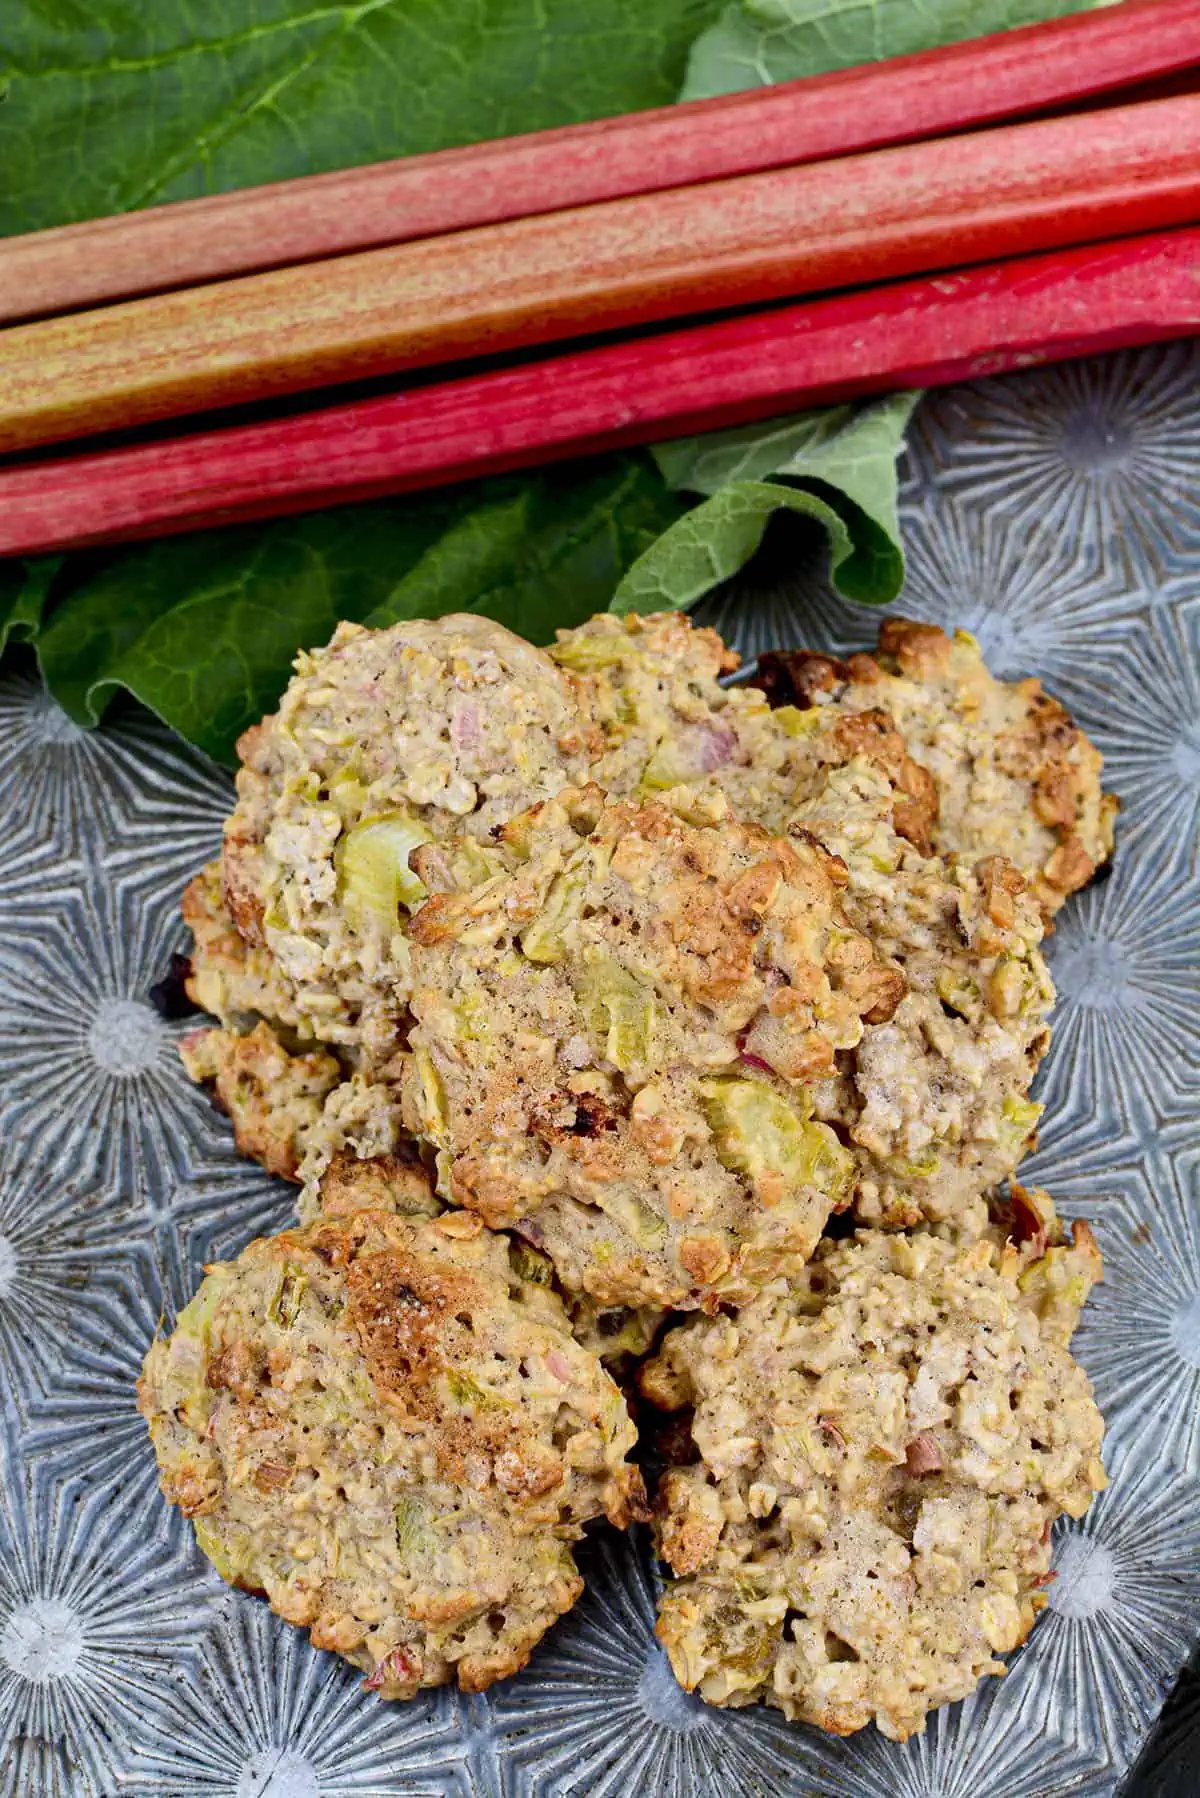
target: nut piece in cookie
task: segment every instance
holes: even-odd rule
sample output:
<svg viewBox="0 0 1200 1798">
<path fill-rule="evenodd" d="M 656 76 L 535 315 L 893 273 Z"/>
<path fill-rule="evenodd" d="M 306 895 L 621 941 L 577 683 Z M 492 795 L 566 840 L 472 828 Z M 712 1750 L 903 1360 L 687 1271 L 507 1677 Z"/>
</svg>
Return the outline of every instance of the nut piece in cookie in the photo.
<svg viewBox="0 0 1200 1798">
<path fill-rule="evenodd" d="M 723 800 L 676 792 L 669 803 L 608 802 L 593 788 L 572 792 L 510 825 L 504 839 L 517 867 L 469 892 L 437 894 L 416 914 L 412 925 L 413 1029 L 405 1085 L 405 1123 L 438 1151 L 439 1191 L 496 1227 L 512 1223 L 551 1256 L 563 1285 L 606 1306 L 706 1305 L 746 1299 L 764 1280 L 807 1259 L 831 1210 L 847 1203 L 854 1163 L 834 1130 L 813 1118 L 810 1091 L 862 1037 L 865 1020 L 889 1017 L 904 994 L 903 975 L 880 962 L 841 912 L 844 866 L 809 839 L 786 842 L 734 820 Z"/>
<path fill-rule="evenodd" d="M 934 626 L 893 618 L 882 624 L 876 654 L 857 654 L 844 662 L 808 651 L 772 652 L 760 657 L 754 680 L 777 705 L 834 709 L 850 714 L 882 709 L 895 721 L 909 753 L 932 776 L 938 800 L 931 845 L 943 854 L 971 860 L 1002 854 L 1020 870 L 1048 918 L 1111 857 L 1117 800 L 1101 790 L 1102 757 L 1060 703 L 1044 692 L 1037 678 L 1008 683 L 991 676 L 975 638 L 963 630 L 950 637 Z"/>
<path fill-rule="evenodd" d="M 412 620 L 378 631 L 343 622 L 325 648 L 300 656 L 278 711 L 242 738 L 237 807 L 227 824 L 222 863 L 227 909 L 244 938 L 269 950 L 279 976 L 325 1042 L 354 1045 L 362 1054 L 387 1053 L 406 995 L 405 933 L 409 911 L 426 893 L 410 866 L 411 852 L 424 842 L 462 835 L 484 848 L 492 828 L 587 770 L 590 738 L 572 679 L 543 653 L 488 619 L 453 614 L 437 620 Z"/>
<path fill-rule="evenodd" d="M 847 1735 L 871 1722 L 898 1741 L 922 1729 L 928 1710 L 964 1697 L 1025 1638 L 1047 1597 L 1051 1525 L 1062 1512 L 1078 1518 L 1106 1482 L 1099 1454 L 1103 1428 L 1086 1376 L 1022 1294 L 992 1242 L 955 1246 L 926 1231 L 903 1237 L 865 1230 L 853 1241 L 826 1243 L 805 1271 L 767 1290 L 735 1316 L 692 1320 L 670 1333 L 640 1378 L 647 1398 L 669 1409 L 691 1406 L 691 1464 L 669 1467 L 659 1487 L 656 1528 L 660 1553 L 678 1576 L 661 1601 L 658 1630 L 680 1683 L 718 1706 L 764 1700 L 829 1732 Z"/>
<path fill-rule="evenodd" d="M 848 870 L 842 901 L 848 920 L 904 978 L 904 996 L 887 1020 L 869 1021 L 853 1054 L 840 1057 L 835 1075 L 811 1088 L 816 1115 L 837 1126 L 856 1157 L 855 1210 L 862 1221 L 904 1227 L 923 1220 L 986 1223 L 981 1193 L 1005 1179 L 1032 1145 L 1041 1108 L 1026 1096 L 1050 1038 L 1047 1023 L 1055 992 L 1039 948 L 1043 928 L 1040 912 L 1016 868 L 996 857 L 971 867 L 923 853 L 897 827 L 910 798 L 888 772 L 892 757 L 857 755 L 843 766 L 818 768 L 812 793 L 798 808 L 790 827 L 818 840 Z"/>
<path fill-rule="evenodd" d="M 642 1510 L 640 1475 L 624 1461 L 635 1435 L 624 1401 L 594 1356 L 573 1340 L 560 1302 L 545 1286 L 524 1280 L 507 1242 L 461 1214 L 419 1222 L 362 1210 L 252 1243 L 234 1262 L 213 1266 L 169 1337 L 151 1347 L 139 1387 L 139 1405 L 149 1424 L 166 1497 L 194 1521 L 199 1543 L 225 1579 L 265 1595 L 276 1612 L 364 1670 L 369 1688 L 395 1699 L 450 1680 L 474 1692 L 519 1669 L 545 1631 L 582 1590 L 569 1546 L 596 1515 L 623 1525 Z"/>
</svg>

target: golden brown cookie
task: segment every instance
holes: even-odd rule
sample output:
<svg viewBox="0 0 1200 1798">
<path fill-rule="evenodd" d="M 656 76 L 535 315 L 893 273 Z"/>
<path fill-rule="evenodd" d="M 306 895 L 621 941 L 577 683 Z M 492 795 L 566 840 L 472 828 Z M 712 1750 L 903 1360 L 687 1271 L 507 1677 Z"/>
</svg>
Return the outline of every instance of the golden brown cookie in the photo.
<svg viewBox="0 0 1200 1798">
<path fill-rule="evenodd" d="M 1047 1596 L 1051 1523 L 1062 1512 L 1079 1517 L 1106 1482 L 1099 1455 L 1103 1426 L 1085 1375 L 1021 1292 L 1005 1252 L 987 1239 L 962 1247 L 923 1231 L 905 1237 L 865 1230 L 853 1241 L 826 1244 L 804 1271 L 771 1287 L 736 1315 L 690 1321 L 673 1331 L 641 1374 L 645 1395 L 670 1411 L 690 1407 L 691 1464 L 672 1467 L 660 1482 L 656 1526 L 660 1552 L 677 1576 L 661 1602 L 658 1629 L 680 1683 L 720 1706 L 765 1699 L 795 1719 L 844 1735 L 871 1722 L 898 1741 L 921 1729 L 928 1710 L 965 1696 L 1025 1638 Z"/>
<path fill-rule="evenodd" d="M 152 1346 L 139 1387 L 139 1404 L 150 1425 L 165 1495 L 194 1521 L 200 1545 L 226 1580 L 265 1595 L 276 1611 L 366 1672 L 368 1686 L 393 1699 L 451 1680 L 474 1692 L 519 1669 L 550 1624 L 573 1604 L 582 1587 L 570 1549 L 588 1519 L 604 1515 L 621 1526 L 642 1509 L 640 1476 L 624 1461 L 635 1435 L 622 1397 L 594 1355 L 573 1340 L 561 1303 L 545 1285 L 525 1279 L 508 1242 L 459 1212 L 430 1222 L 363 1210 L 252 1243 L 235 1261 L 212 1267 L 170 1336 Z"/>
<path fill-rule="evenodd" d="M 904 1227 L 925 1220 L 983 1223 L 982 1193 L 1006 1179 L 1034 1143 L 1041 1107 L 1028 1098 L 1031 1082 L 1049 1043 L 1048 1020 L 1055 992 L 1039 946 L 1044 931 L 1040 911 L 1017 869 L 996 856 L 973 866 L 922 853 L 896 826 L 909 798 L 886 772 L 887 762 L 857 756 L 845 765 L 820 767 L 789 828 L 819 841 L 847 869 L 842 901 L 847 919 L 904 978 L 904 995 L 887 1020 L 869 1021 L 858 1044 L 812 1092 L 815 1115 L 837 1127 L 856 1158 L 855 1208 L 862 1221 Z"/>
<path fill-rule="evenodd" d="M 278 711 L 242 738 L 237 804 L 226 828 L 222 865 L 226 909 L 245 940 L 267 950 L 297 1009 L 325 1042 L 353 1046 L 360 1056 L 387 1055 L 407 995 L 406 923 L 426 889 L 410 870 L 409 856 L 423 842 L 461 836 L 486 845 L 492 828 L 587 770 L 590 728 L 578 706 L 574 682 L 543 653 L 488 619 L 464 614 L 401 623 L 378 631 L 343 622 L 325 648 L 301 655 Z"/>
</svg>

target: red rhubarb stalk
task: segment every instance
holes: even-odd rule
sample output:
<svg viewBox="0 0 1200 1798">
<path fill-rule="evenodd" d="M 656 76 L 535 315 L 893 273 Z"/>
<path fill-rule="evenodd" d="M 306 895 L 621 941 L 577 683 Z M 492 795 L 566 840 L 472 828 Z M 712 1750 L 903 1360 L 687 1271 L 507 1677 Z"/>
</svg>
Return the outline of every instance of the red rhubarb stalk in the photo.
<svg viewBox="0 0 1200 1798">
<path fill-rule="evenodd" d="M 0 554 L 24 553 L 158 534 L 313 509 L 774 416 L 804 405 L 833 403 L 885 390 L 938 384 L 1200 331 L 1200 230 L 1190 228 L 1023 259 L 692 328 L 263 424 L 205 432 L 182 439 L 0 468 Z"/>
<path fill-rule="evenodd" d="M 720 308 L 825 290 L 1200 220 L 1200 95 L 1184 97 L 1038 122 L 594 206 L 275 272 L 0 332 L 0 452 L 326 385 Z"/>
<path fill-rule="evenodd" d="M 179 203 L 14 238 L 0 245 L 0 324 L 547 212 L 924 139 L 1051 109 L 1200 64 L 1200 33 L 1195 0 L 1127 0 L 1122 4 L 902 58 L 745 93 Z"/>
</svg>

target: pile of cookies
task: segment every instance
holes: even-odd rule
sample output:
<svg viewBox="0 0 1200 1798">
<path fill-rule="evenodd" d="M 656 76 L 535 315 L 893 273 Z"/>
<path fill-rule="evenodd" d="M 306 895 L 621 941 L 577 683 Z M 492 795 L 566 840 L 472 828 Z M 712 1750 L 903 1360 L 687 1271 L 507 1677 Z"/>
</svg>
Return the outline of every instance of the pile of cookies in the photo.
<svg viewBox="0 0 1200 1798">
<path fill-rule="evenodd" d="M 247 733 L 222 855 L 184 895 L 195 943 L 187 991 L 217 1021 L 185 1039 L 185 1064 L 230 1116 L 241 1151 L 299 1185 L 299 1225 L 212 1269 L 170 1335 L 152 1346 L 139 1390 L 169 1498 L 188 1515 L 215 1566 L 364 1670 L 368 1686 L 393 1699 L 450 1679 L 474 1691 L 517 1669 L 581 1588 L 570 1548 L 589 1520 L 651 1518 L 670 1573 L 657 1627 L 680 1683 L 717 1705 L 764 1700 L 837 1734 L 874 1722 L 900 1740 L 1003 1663 L 1045 1605 L 1054 1518 L 1081 1515 L 1103 1483 L 1100 1417 L 1068 1343 L 1101 1262 L 1086 1226 L 1061 1226 L 1049 1197 L 1010 1180 L 1037 1133 L 1030 1084 L 1048 1045 L 1054 991 L 1039 945 L 1058 907 L 1111 855 L 1114 801 L 1101 792 L 1099 754 L 1037 681 L 994 680 L 970 635 L 888 619 L 873 654 L 764 656 L 752 684 L 728 684 L 737 656 L 682 616 L 599 616 L 542 650 L 473 615 L 337 631 L 327 648 L 302 656 L 278 712 Z M 630 1459 L 640 1440 L 653 1491 Z"/>
</svg>

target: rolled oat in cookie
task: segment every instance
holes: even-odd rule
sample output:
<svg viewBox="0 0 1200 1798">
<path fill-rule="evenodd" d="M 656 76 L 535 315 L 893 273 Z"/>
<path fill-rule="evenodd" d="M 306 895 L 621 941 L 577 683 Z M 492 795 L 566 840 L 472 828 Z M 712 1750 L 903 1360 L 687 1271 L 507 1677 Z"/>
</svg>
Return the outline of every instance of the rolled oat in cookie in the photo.
<svg viewBox="0 0 1200 1798">
<path fill-rule="evenodd" d="M 788 707 L 831 707 L 848 714 L 882 709 L 895 721 L 910 755 L 932 776 L 938 798 L 931 845 L 941 853 L 970 861 L 1002 854 L 1021 871 L 1047 919 L 1111 857 L 1117 800 L 1101 791 L 1102 758 L 1062 705 L 1044 691 L 1038 678 L 1006 683 L 990 675 L 976 639 L 963 630 L 951 637 L 935 626 L 892 618 L 881 626 L 877 652 L 856 654 L 844 661 L 807 651 L 773 652 L 760 658 L 754 679 L 776 703 Z"/>
<path fill-rule="evenodd" d="M 661 1600 L 658 1630 L 680 1683 L 718 1706 L 762 1700 L 835 1734 L 849 1734 L 871 1722 L 898 1741 L 922 1729 L 929 1709 L 964 1697 L 1026 1637 L 1047 1596 L 1054 1518 L 1081 1515 L 1106 1481 L 1099 1455 L 1103 1428 L 1086 1376 L 1020 1289 L 1012 1259 L 986 1238 L 961 1247 L 922 1230 L 905 1237 L 864 1230 L 853 1241 L 826 1242 L 805 1270 L 772 1286 L 736 1315 L 690 1321 L 672 1331 L 640 1377 L 650 1401 L 689 1417 L 691 1463 L 669 1468 L 657 1493 L 658 1550 L 677 1576 Z"/>
<path fill-rule="evenodd" d="M 351 1046 L 365 1060 L 389 1052 L 407 994 L 406 916 L 425 891 L 410 869 L 409 854 L 422 842 L 460 836 L 484 849 L 495 826 L 586 772 L 594 745 L 570 676 L 538 650 L 490 620 L 466 614 L 401 623 L 378 631 L 343 622 L 325 648 L 301 655 L 278 711 L 244 736 L 236 807 L 226 827 L 222 864 L 226 908 L 244 939 L 268 951 L 296 1006 L 325 1042 Z"/>
<path fill-rule="evenodd" d="M 980 1195 L 1010 1175 L 1033 1143 L 1041 1107 L 1028 1099 L 1031 1082 L 1049 1043 L 1048 1017 L 1054 1001 L 1054 988 L 1040 948 L 1042 916 L 1017 869 L 996 856 L 972 866 L 924 853 L 897 828 L 910 815 L 911 797 L 887 770 L 896 765 L 885 733 L 873 732 L 872 756 L 815 769 L 809 796 L 798 807 L 789 828 L 818 841 L 847 868 L 842 904 L 850 924 L 870 940 L 877 955 L 904 975 L 904 994 L 888 1019 L 868 1022 L 861 1039 L 825 1080 L 811 1084 L 815 1115 L 836 1126 L 856 1157 L 854 1205 L 862 1221 L 893 1226 L 984 1217 Z"/>
<path fill-rule="evenodd" d="M 326 1099 L 319 1119 L 306 1135 L 305 1154 L 297 1174 L 302 1187 L 297 1207 L 301 1221 L 309 1221 L 324 1206 L 319 1192 L 327 1169 L 340 1159 L 356 1157 L 367 1160 L 407 1155 L 413 1140 L 403 1123 L 401 1097 L 402 1072 L 407 1056 L 399 1050 L 371 1074 L 356 1072 L 333 1088 Z"/>
<path fill-rule="evenodd" d="M 169 1336 L 151 1347 L 139 1387 L 139 1405 L 149 1424 L 166 1497 L 194 1522 L 199 1543 L 225 1580 L 264 1595 L 278 1613 L 365 1671 L 367 1687 L 396 1700 L 449 1681 L 476 1692 L 522 1667 L 542 1635 L 583 1589 L 570 1548 L 590 1518 L 605 1516 L 621 1527 L 643 1510 L 640 1475 L 624 1461 L 635 1435 L 623 1398 L 594 1355 L 573 1340 L 561 1303 L 545 1285 L 525 1278 L 510 1243 L 461 1213 L 417 1221 L 368 1209 L 253 1242 L 235 1261 L 214 1266 Z"/>
<path fill-rule="evenodd" d="M 469 891 L 436 894 L 415 914 L 412 927 L 413 1029 L 405 1082 L 405 1123 L 438 1152 L 439 1191 L 494 1226 L 515 1225 L 552 1258 L 562 1283 L 605 1306 L 706 1305 L 745 1299 L 765 1280 L 807 1259 L 831 1210 L 848 1202 L 854 1162 L 833 1129 L 814 1119 L 810 1092 L 862 1038 L 864 1022 L 892 1015 L 904 992 L 903 975 L 878 960 L 841 911 L 844 866 L 811 840 L 784 841 L 733 819 L 723 798 L 675 792 L 667 803 L 612 802 L 592 788 L 569 792 L 510 825 L 503 836 L 515 868 Z"/>
</svg>

